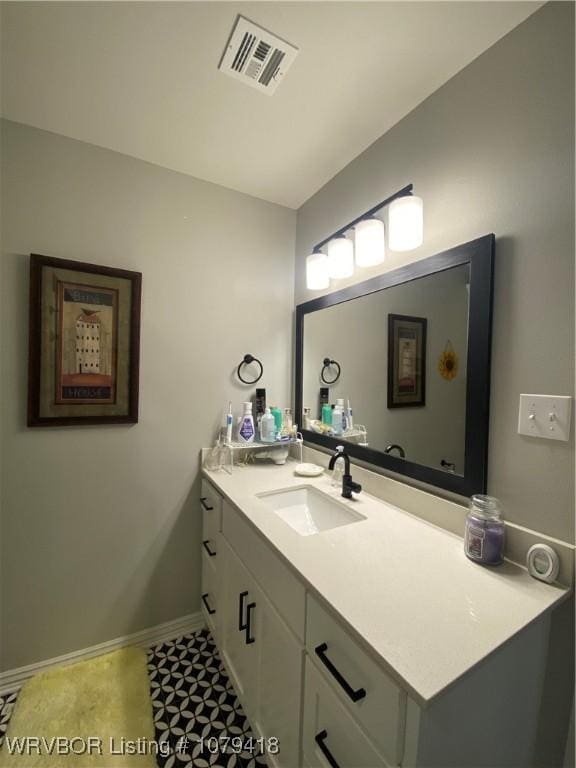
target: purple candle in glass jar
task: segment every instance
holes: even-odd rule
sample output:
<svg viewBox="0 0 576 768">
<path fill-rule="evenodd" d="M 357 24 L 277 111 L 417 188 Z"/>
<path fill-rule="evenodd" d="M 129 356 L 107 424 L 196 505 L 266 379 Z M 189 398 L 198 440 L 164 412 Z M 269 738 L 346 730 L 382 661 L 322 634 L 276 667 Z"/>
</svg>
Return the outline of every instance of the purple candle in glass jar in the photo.
<svg viewBox="0 0 576 768">
<path fill-rule="evenodd" d="M 469 510 L 466 521 L 465 542 L 465 553 L 471 559 L 477 562 L 488 565 L 498 565 L 503 561 L 504 538 L 504 524 L 501 517 L 501 508 L 498 499 L 483 495 L 473 495 L 470 500 Z"/>
</svg>

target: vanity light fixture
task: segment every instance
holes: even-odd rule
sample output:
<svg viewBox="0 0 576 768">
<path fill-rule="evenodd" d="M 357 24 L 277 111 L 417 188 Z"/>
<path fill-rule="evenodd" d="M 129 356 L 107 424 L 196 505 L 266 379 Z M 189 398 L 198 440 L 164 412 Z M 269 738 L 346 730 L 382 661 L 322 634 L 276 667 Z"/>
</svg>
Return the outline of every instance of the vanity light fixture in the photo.
<svg viewBox="0 0 576 768">
<path fill-rule="evenodd" d="M 423 241 L 423 199 L 414 195 L 409 195 L 393 200 L 388 209 L 388 232 L 389 246 L 391 250 L 399 252 L 412 250 L 420 246 Z"/>
<path fill-rule="evenodd" d="M 340 279 L 352 276 L 354 272 L 354 260 L 359 268 L 373 266 L 384 262 L 386 256 L 385 243 L 385 228 L 383 220 L 375 215 L 386 209 L 388 214 L 388 248 L 393 251 L 407 251 L 419 247 L 423 241 L 423 200 L 413 194 L 413 185 L 409 184 L 373 207 L 316 245 L 313 252 L 306 260 L 306 278 L 307 288 L 311 290 L 321 290 L 329 287 L 330 278 Z M 354 242 L 345 235 L 353 230 L 355 234 Z M 327 245 L 327 257 L 321 250 Z"/>
<path fill-rule="evenodd" d="M 362 267 L 368 267 L 377 265 L 381 263 L 385 260 L 385 247 L 384 224 L 382 220 L 374 217 L 370 217 L 362 220 L 355 227 L 355 261 L 357 266 Z"/>
<path fill-rule="evenodd" d="M 354 271 L 354 249 L 353 242 L 343 234 L 342 234 L 329 241 L 328 246 L 328 271 L 331 278 L 341 279 L 352 276 Z"/>
<path fill-rule="evenodd" d="M 312 254 L 307 257 L 306 262 L 306 282 L 308 290 L 320 290 L 328 288 L 330 283 L 330 277 L 328 269 L 328 258 L 324 253 L 315 250 Z"/>
</svg>

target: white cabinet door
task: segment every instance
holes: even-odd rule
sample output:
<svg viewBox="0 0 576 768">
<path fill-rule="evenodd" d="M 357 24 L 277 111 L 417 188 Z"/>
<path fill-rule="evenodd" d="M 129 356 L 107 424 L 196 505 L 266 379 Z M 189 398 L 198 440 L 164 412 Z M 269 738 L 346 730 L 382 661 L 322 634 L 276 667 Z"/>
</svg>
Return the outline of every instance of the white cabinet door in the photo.
<svg viewBox="0 0 576 768">
<path fill-rule="evenodd" d="M 303 649 L 292 632 L 278 614 L 243 564 L 226 543 L 222 542 L 218 553 L 226 552 L 224 575 L 223 597 L 224 605 L 221 629 L 221 654 L 249 719 L 258 737 L 277 739 L 280 751 L 275 755 L 275 740 L 270 743 L 271 749 L 266 756 L 269 764 L 290 768 L 297 768 L 300 763 L 300 725 Z"/>
<path fill-rule="evenodd" d="M 222 539 L 220 550 L 226 550 L 223 576 L 222 597 L 221 652 L 236 691 L 239 695 L 249 719 L 255 719 L 258 709 L 258 646 L 255 640 L 262 605 L 261 594 L 252 577 L 238 558 Z"/>
<path fill-rule="evenodd" d="M 270 603 L 264 597 L 255 637 L 259 653 L 258 663 L 259 701 L 256 727 L 266 739 L 274 738 L 278 740 L 279 752 L 275 755 L 274 742 L 270 744 L 271 749 L 266 756 L 269 765 L 276 765 L 285 768 L 297 768 L 300 764 L 300 723 L 303 665 L 303 648 Z"/>
</svg>

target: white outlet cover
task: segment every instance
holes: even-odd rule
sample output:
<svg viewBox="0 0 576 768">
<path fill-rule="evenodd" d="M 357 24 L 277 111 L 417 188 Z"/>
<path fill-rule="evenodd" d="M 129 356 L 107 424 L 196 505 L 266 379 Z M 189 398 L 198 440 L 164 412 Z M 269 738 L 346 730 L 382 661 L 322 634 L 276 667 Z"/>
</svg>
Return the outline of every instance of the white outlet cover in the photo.
<svg viewBox="0 0 576 768">
<path fill-rule="evenodd" d="M 520 399 L 518 429 L 518 433 L 532 437 L 564 441 L 568 441 L 570 433 L 571 411 L 572 398 L 568 396 L 557 396 L 533 394 L 521 394 Z"/>
</svg>

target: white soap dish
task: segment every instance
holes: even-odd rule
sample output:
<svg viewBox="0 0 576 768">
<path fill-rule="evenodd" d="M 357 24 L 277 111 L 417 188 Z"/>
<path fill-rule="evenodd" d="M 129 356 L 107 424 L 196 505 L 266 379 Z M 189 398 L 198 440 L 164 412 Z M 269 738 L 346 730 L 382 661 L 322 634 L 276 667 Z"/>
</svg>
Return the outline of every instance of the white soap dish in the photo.
<svg viewBox="0 0 576 768">
<path fill-rule="evenodd" d="M 315 477 L 321 475 L 324 471 L 323 467 L 315 464 L 309 463 L 300 463 L 295 467 L 294 472 L 296 475 L 308 477 Z"/>
</svg>

